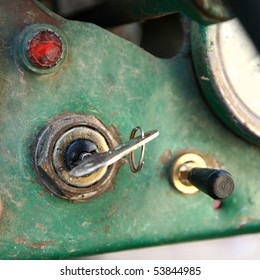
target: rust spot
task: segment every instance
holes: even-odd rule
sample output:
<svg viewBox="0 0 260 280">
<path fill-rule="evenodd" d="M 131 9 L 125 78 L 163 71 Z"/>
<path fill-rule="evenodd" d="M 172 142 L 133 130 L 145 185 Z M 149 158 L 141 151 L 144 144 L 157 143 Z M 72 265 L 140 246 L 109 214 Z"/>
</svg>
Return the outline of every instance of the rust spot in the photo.
<svg viewBox="0 0 260 280">
<path fill-rule="evenodd" d="M 123 143 L 122 142 L 121 137 L 120 139 L 120 134 L 118 129 L 117 126 L 112 123 L 111 123 L 109 127 L 109 129 L 111 132 L 114 138 L 117 142 L 119 144 Z"/>
<path fill-rule="evenodd" d="M 21 208 L 23 205 L 23 200 L 20 200 L 18 201 L 14 199 L 14 195 L 11 189 L 10 188 L 6 188 L 1 185 L 0 184 L 0 189 L 2 194 L 4 194 L 7 199 L 18 208 Z"/>
<path fill-rule="evenodd" d="M 165 173 L 163 170 L 161 173 L 160 171 L 160 178 L 164 178 L 166 174 Z"/>
<path fill-rule="evenodd" d="M 11 3 L 7 5 L 6 10 L 9 10 L 16 11 L 18 8 L 21 13 L 17 13 L 17 17 L 16 21 L 18 26 L 20 25 L 20 26 L 24 24 L 25 21 L 27 25 L 35 23 L 45 23 L 54 25 L 58 26 L 61 21 L 62 20 L 58 20 L 48 15 L 48 14 L 38 7 L 38 5 L 32 1 L 28 1 L 23 1 L 22 5 L 18 5 L 12 1 L 10 1 Z M 26 19 L 25 17 L 26 14 Z"/>
<path fill-rule="evenodd" d="M 240 216 L 239 219 L 240 221 L 236 228 L 239 229 L 241 228 L 249 223 L 259 223 L 259 220 L 258 219 L 254 219 L 247 217 Z"/>
<path fill-rule="evenodd" d="M 97 234 L 97 231 L 93 231 L 92 234 L 94 236 L 98 235 Z"/>
<path fill-rule="evenodd" d="M 110 212 L 106 217 L 107 218 L 108 218 L 112 217 L 115 213 L 119 211 L 119 208 L 118 207 L 116 208 L 111 211 Z"/>
<path fill-rule="evenodd" d="M 36 249 L 45 249 L 49 247 L 49 245 L 57 241 L 51 240 L 47 240 L 49 241 L 38 242 L 25 244 L 28 245 L 28 246 L 33 248 Z"/>
<path fill-rule="evenodd" d="M 46 249 L 50 246 L 49 245 L 56 242 L 56 240 L 48 240 L 40 242 L 36 242 L 32 243 L 27 241 L 24 237 L 19 236 L 15 239 L 15 243 L 17 244 L 21 244 L 35 249 Z"/>
<path fill-rule="evenodd" d="M 44 197 L 44 194 L 41 192 L 39 192 L 38 195 L 41 199 L 42 198 Z"/>
<path fill-rule="evenodd" d="M 25 244 L 26 243 L 26 239 L 20 236 L 19 236 L 15 239 L 15 243 L 18 244 Z"/>
<path fill-rule="evenodd" d="M 172 153 L 170 149 L 166 149 L 160 157 L 160 162 L 164 165 L 168 165 L 170 162 L 172 158 Z"/>
<path fill-rule="evenodd" d="M 37 181 L 32 180 L 29 180 L 30 183 L 34 185 L 38 184 L 35 182 Z"/>
<path fill-rule="evenodd" d="M 36 224 L 36 227 L 42 230 L 42 231 L 46 231 L 46 228 L 41 224 Z"/>
<path fill-rule="evenodd" d="M 106 232 L 109 231 L 110 227 L 109 225 L 105 225 L 102 229 L 104 229 L 102 230 Z"/>
</svg>

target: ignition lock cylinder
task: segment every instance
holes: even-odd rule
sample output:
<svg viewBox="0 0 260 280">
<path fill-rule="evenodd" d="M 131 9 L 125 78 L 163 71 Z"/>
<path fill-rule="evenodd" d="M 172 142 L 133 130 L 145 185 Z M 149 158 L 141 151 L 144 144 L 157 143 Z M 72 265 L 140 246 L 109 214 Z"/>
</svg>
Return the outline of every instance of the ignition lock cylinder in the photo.
<svg viewBox="0 0 260 280">
<path fill-rule="evenodd" d="M 111 166 L 102 168 L 88 176 L 84 176 L 77 178 L 70 176 L 69 172 L 77 165 L 77 161 L 94 153 L 102 153 L 107 151 L 112 148 L 117 146 L 119 137 L 114 130 L 104 125 L 100 120 L 93 116 L 81 114 L 62 114 L 49 121 L 39 135 L 35 148 L 35 167 L 39 180 L 44 185 L 47 190 L 56 195 L 65 199 L 79 202 L 89 200 L 97 197 L 112 186 L 120 164 L 120 162 Z"/>
<path fill-rule="evenodd" d="M 105 191 L 112 188 L 118 170 L 122 163 L 121 159 L 130 153 L 129 162 L 132 171 L 136 172 L 140 171 L 143 165 L 144 151 L 145 144 L 157 137 L 160 132 L 154 131 L 144 133 L 140 127 L 135 128 L 130 135 L 130 140 L 126 143 L 119 145 L 119 135 L 112 129 L 104 125 L 100 120 L 93 116 L 81 114 L 63 114 L 51 120 L 45 127 L 39 135 L 35 148 L 35 168 L 40 182 L 52 193 L 65 199 L 80 202 L 89 200 L 99 196 Z M 138 166 L 135 165 L 133 153 L 139 146 L 142 150 Z M 134 136 L 139 129 L 141 131 L 141 135 L 137 137 Z"/>
</svg>

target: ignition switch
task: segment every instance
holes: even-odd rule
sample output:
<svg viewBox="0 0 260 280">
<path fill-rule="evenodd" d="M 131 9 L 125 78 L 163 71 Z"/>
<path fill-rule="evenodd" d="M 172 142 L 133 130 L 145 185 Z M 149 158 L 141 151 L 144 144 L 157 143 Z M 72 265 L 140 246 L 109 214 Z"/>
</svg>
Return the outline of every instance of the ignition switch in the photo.
<svg viewBox="0 0 260 280">
<path fill-rule="evenodd" d="M 119 144 L 119 136 L 115 130 L 105 126 L 97 117 L 81 114 L 63 114 L 51 120 L 42 131 L 35 146 L 35 168 L 40 182 L 52 193 L 60 197 L 70 200 L 80 202 L 89 200 L 99 196 L 105 191 L 112 188 L 117 172 L 122 163 L 121 159 L 130 153 L 129 162 L 132 171 L 136 172 L 140 171 L 143 165 L 143 161 L 145 144 L 157 137 L 160 133 L 156 131 L 144 133 L 140 127 L 135 128 L 130 135 L 130 139 L 127 143 Z M 135 165 L 133 151 L 140 147 L 141 149 L 141 155 L 138 166 Z M 141 135 L 137 137 L 134 136 L 139 129 L 141 131 Z"/>
<path fill-rule="evenodd" d="M 39 135 L 35 147 L 35 167 L 40 183 L 51 193 L 63 198 L 77 202 L 86 201 L 99 196 L 105 191 L 112 187 L 119 167 L 121 166 L 121 161 L 111 166 L 100 169 L 88 176 L 83 176 L 79 178 L 71 177 L 69 173 L 72 168 L 75 167 L 77 161 L 86 153 L 102 153 L 114 147 L 118 146 L 119 140 L 119 135 L 112 129 L 104 125 L 100 120 L 93 116 L 81 114 L 66 113 L 58 116 L 48 122 Z"/>
<path fill-rule="evenodd" d="M 81 125 L 77 127 L 73 127 L 61 135 L 55 144 L 54 149 L 52 155 L 52 160 L 55 170 L 57 174 L 63 181 L 69 185 L 80 188 L 85 187 L 91 186 L 99 181 L 106 174 L 107 168 L 105 167 L 96 171 L 88 176 L 80 177 L 79 178 L 71 177 L 69 173 L 71 169 L 77 166 L 77 162 L 85 155 L 91 155 L 95 153 L 101 153 L 109 150 L 109 146 L 104 136 L 93 128 Z"/>
</svg>

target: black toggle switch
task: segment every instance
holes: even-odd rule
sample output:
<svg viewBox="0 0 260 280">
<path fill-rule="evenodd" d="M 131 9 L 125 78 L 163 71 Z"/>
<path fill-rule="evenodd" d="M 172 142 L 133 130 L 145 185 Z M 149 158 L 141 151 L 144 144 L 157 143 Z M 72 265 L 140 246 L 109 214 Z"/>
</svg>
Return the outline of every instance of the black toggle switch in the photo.
<svg viewBox="0 0 260 280">
<path fill-rule="evenodd" d="M 234 189 L 234 181 L 232 175 L 228 172 L 224 170 L 218 168 L 217 162 L 212 161 L 207 161 L 203 156 L 193 152 L 189 152 L 178 155 L 173 162 L 171 169 L 171 179 L 173 184 L 177 190 L 185 194 L 194 194 L 200 191 L 206 194 L 212 198 L 216 200 L 221 200 L 229 197 L 233 193 Z"/>
<path fill-rule="evenodd" d="M 233 178 L 230 173 L 224 170 L 220 170 L 204 168 L 193 168 L 187 173 L 187 178 L 190 183 L 201 191 L 213 198 L 219 200 L 227 198 L 231 195 L 234 190 L 234 182 Z"/>
</svg>

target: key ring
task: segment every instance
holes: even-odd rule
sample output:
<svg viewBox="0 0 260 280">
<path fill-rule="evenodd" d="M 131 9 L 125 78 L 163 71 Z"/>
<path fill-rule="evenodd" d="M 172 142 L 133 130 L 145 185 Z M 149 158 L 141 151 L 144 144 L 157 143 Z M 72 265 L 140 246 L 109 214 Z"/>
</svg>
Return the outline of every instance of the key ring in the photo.
<svg viewBox="0 0 260 280">
<path fill-rule="evenodd" d="M 135 173 L 140 172 L 144 164 L 144 160 L 145 145 L 142 145 L 141 148 L 140 156 L 139 161 L 137 166 L 136 166 L 134 158 L 134 151 L 130 152 L 129 157 L 129 165 L 132 172 Z M 144 132 L 142 128 L 138 126 L 137 127 L 133 129 L 130 135 L 130 140 L 135 138 L 136 132 L 139 130 L 141 133 L 141 138 L 144 139 Z"/>
</svg>

